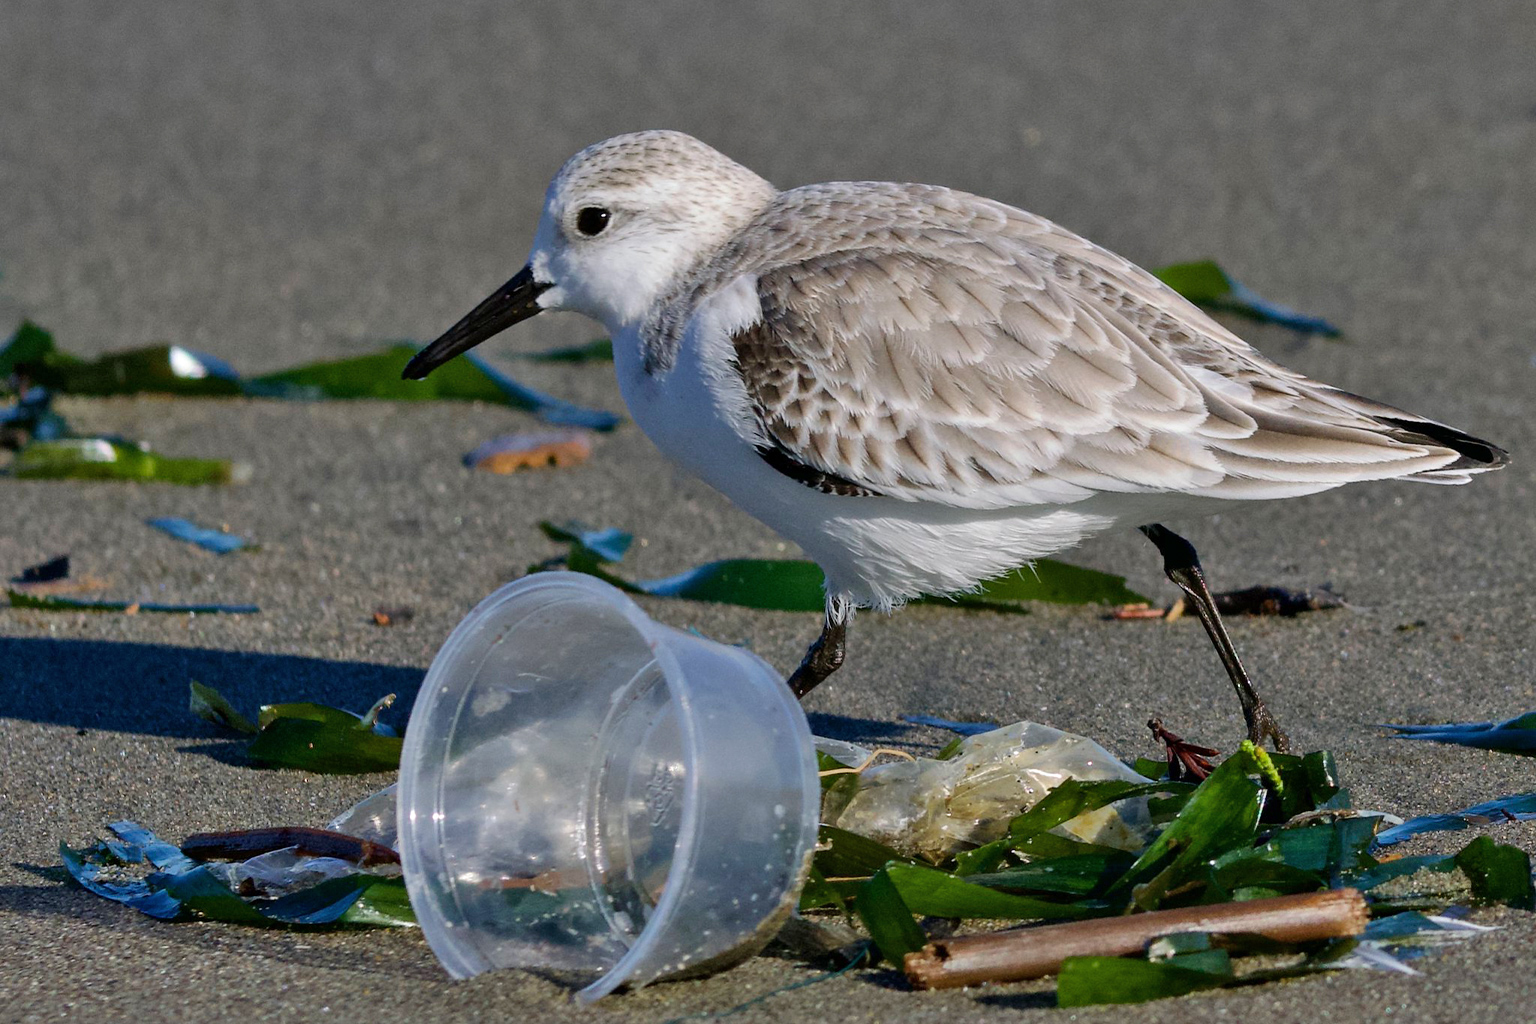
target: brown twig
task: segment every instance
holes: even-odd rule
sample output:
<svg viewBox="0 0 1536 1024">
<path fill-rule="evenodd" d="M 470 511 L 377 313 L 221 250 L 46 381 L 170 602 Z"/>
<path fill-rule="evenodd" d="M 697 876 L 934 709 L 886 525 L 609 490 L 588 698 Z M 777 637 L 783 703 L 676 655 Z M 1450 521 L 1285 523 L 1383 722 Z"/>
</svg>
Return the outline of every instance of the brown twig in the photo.
<svg viewBox="0 0 1536 1024">
<path fill-rule="evenodd" d="M 1255 586 L 1248 588 L 1215 594 L 1213 598 L 1219 612 L 1224 615 L 1275 615 L 1288 617 L 1309 611 L 1328 610 L 1344 607 L 1345 601 L 1324 587 L 1314 591 L 1303 590 L 1295 591 L 1275 586 Z"/>
<path fill-rule="evenodd" d="M 1260 585 L 1243 589 L 1216 593 L 1212 597 L 1218 611 L 1224 615 L 1272 616 L 1291 617 L 1303 612 L 1338 609 L 1345 606 L 1344 600 L 1325 587 L 1314 591 Z M 1172 623 L 1183 617 L 1187 609 L 1185 599 L 1180 598 L 1166 609 L 1149 605 L 1145 602 L 1122 605 L 1112 609 L 1107 616 L 1111 620 L 1121 621 L 1157 619 Z"/>
<path fill-rule="evenodd" d="M 1183 618 L 1188 609 L 1186 597 L 1182 596 L 1174 601 L 1163 618 L 1165 623 L 1171 623 L 1176 622 Z"/>
<path fill-rule="evenodd" d="M 1108 614 L 1107 618 L 1120 621 L 1146 619 L 1162 619 L 1166 614 L 1165 610 L 1159 607 L 1154 607 L 1145 602 L 1138 602 L 1115 607 Z"/>
<path fill-rule="evenodd" d="M 930 942 L 923 949 L 905 956 L 904 969 L 911 984 L 920 990 L 1037 978 L 1057 972 L 1065 958 L 1084 955 L 1121 956 L 1138 954 L 1155 938 L 1185 932 L 1207 932 L 1217 936 L 1258 936 L 1280 943 L 1302 943 L 1356 935 L 1363 931 L 1370 917 L 1364 897 L 1353 888 L 1059 924 Z"/>
<path fill-rule="evenodd" d="M 882 755 L 896 756 L 912 763 L 916 758 L 910 753 L 893 748 L 881 747 L 872 750 L 869 754 L 860 764 L 856 766 L 822 770 L 818 772 L 819 777 L 826 777 L 844 774 L 861 774 L 873 766 L 878 757 Z"/>
<path fill-rule="evenodd" d="M 399 864 L 399 854 L 388 846 L 330 830 L 310 827 L 279 827 L 272 828 L 201 833 L 188 836 L 180 846 L 183 853 L 196 860 L 238 860 L 289 847 L 297 847 L 300 853 L 311 856 L 327 856 L 355 862 L 364 867 L 385 864 Z"/>
<path fill-rule="evenodd" d="M 1213 767 L 1208 759 L 1221 753 L 1218 749 L 1192 744 L 1166 729 L 1160 719 L 1154 718 L 1146 723 L 1156 739 L 1165 745 L 1168 774 L 1170 781 L 1201 781 L 1210 775 Z"/>
</svg>

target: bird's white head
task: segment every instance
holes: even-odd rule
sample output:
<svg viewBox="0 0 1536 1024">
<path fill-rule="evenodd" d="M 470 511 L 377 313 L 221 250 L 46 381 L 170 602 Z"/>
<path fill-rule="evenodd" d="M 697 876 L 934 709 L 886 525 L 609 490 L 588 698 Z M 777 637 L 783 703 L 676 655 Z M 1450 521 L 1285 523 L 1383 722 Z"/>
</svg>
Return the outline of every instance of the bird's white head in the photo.
<svg viewBox="0 0 1536 1024">
<path fill-rule="evenodd" d="M 519 321 L 544 310 L 574 310 L 600 320 L 612 333 L 637 320 L 678 280 L 759 214 L 778 193 L 769 182 L 693 137 L 674 131 L 647 131 L 618 136 L 585 148 L 567 161 L 550 183 L 528 265 L 409 363 L 404 376 L 414 379 Z"/>
<path fill-rule="evenodd" d="M 570 158 L 551 182 L 529 262 L 535 282 L 550 284 L 540 298 L 541 307 L 575 310 L 604 322 L 611 329 L 639 318 L 671 283 L 699 262 L 758 214 L 777 193 L 767 181 L 691 136 L 673 131 L 649 131 L 619 136 L 588 147 Z"/>
</svg>

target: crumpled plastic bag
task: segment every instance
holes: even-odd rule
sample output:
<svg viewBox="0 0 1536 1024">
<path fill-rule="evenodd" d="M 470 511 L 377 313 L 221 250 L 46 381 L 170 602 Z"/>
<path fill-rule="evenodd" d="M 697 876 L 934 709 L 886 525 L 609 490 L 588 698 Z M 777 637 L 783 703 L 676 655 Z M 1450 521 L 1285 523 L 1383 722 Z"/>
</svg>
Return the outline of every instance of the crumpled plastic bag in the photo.
<svg viewBox="0 0 1536 1024">
<path fill-rule="evenodd" d="M 1092 740 L 1027 720 L 964 739 L 951 759 L 888 763 L 867 769 L 860 775 L 858 789 L 844 807 L 824 807 L 824 822 L 881 842 L 902 853 L 937 863 L 958 852 L 1002 837 L 1011 819 L 1031 808 L 1056 786 L 1068 779 L 1149 782 Z M 1145 798 L 1123 800 L 1072 819 L 1051 831 L 1089 843 L 1132 851 L 1143 848 L 1152 827 Z M 817 748 L 840 762 L 857 766 L 869 752 L 850 743 L 817 739 Z"/>
<path fill-rule="evenodd" d="M 325 825 L 328 830 L 363 839 L 394 849 L 397 841 L 397 783 L 392 784 L 364 798 Z"/>
<path fill-rule="evenodd" d="M 301 853 L 297 847 L 287 847 L 260 854 L 243 861 L 227 862 L 209 862 L 203 865 L 239 895 L 276 898 L 309 888 L 329 880 L 363 874 L 400 875 L 399 864 L 379 865 L 364 867 L 352 861 L 328 856 L 313 856 Z"/>
</svg>

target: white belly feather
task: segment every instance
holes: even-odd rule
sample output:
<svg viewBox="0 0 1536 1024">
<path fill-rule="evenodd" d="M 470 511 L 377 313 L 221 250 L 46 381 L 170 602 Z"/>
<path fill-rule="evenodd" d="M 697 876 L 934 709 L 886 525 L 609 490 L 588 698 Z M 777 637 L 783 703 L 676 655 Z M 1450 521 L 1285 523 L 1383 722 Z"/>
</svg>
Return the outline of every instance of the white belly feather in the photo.
<svg viewBox="0 0 1536 1024">
<path fill-rule="evenodd" d="M 826 572 L 829 598 L 846 597 L 860 606 L 889 610 L 916 596 L 957 592 L 1030 561 L 1074 545 L 1087 536 L 1115 525 L 1119 517 L 1109 510 L 1070 506 L 1036 506 L 997 510 L 981 510 L 879 497 L 849 497 L 822 493 L 774 470 L 753 450 L 749 400 L 730 363 L 729 335 L 758 315 L 757 295 L 749 279 L 741 279 L 737 286 L 709 301 L 690 325 L 672 369 L 652 377 L 642 369 L 643 344 L 636 329 L 615 332 L 615 369 L 624 399 L 636 423 L 664 453 L 783 536 L 799 545 Z"/>
</svg>

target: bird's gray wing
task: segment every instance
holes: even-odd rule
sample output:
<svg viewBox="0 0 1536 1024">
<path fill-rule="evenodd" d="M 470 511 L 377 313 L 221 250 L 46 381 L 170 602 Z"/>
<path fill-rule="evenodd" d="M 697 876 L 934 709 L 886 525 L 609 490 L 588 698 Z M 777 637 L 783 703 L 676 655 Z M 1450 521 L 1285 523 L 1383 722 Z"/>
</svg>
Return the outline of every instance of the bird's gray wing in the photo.
<svg viewBox="0 0 1536 1024">
<path fill-rule="evenodd" d="M 873 494 L 977 508 L 1072 502 L 1101 492 L 1170 492 L 1217 498 L 1264 498 L 1306 493 L 1357 480 L 1425 474 L 1465 479 L 1465 455 L 1413 425 L 1438 426 L 1322 385 L 1268 361 L 1150 274 L 1047 221 L 995 203 L 1002 215 L 949 228 L 931 223 L 944 212 L 927 209 L 923 231 L 857 235 L 848 247 L 816 254 L 781 245 L 781 257 L 740 269 L 755 280 L 762 316 L 732 336 L 736 368 L 758 422 L 759 452 L 776 468 L 822 490 L 852 496 Z"/>
</svg>

